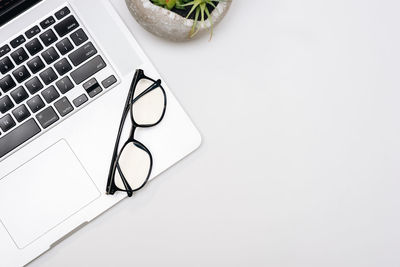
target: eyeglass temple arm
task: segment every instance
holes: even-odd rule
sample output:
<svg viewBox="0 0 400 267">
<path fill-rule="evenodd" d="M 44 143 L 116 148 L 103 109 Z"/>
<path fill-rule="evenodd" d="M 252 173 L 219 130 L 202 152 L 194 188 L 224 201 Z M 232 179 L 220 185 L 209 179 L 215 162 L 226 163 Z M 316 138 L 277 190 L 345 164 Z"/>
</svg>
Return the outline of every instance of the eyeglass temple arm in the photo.
<svg viewBox="0 0 400 267">
<path fill-rule="evenodd" d="M 117 169 L 123 183 L 125 188 L 127 191 L 128 197 L 131 197 L 133 195 L 133 191 L 126 179 L 118 163 L 117 164 Z"/>
<path fill-rule="evenodd" d="M 133 104 L 142 97 L 146 94 L 159 87 L 161 83 L 161 80 L 160 79 L 156 81 L 145 90 L 137 96 L 132 100 L 131 104 Z"/>
<path fill-rule="evenodd" d="M 107 194 L 111 193 L 111 185 L 114 173 L 115 173 L 116 165 L 116 160 L 118 152 L 118 148 L 123 128 L 129 109 L 129 108 L 134 89 L 137 83 L 141 76 L 144 76 L 143 70 L 139 69 L 135 72 L 135 73 L 134 77 L 132 81 L 126 102 L 124 108 L 123 113 L 120 124 L 118 134 L 116 140 L 112 157 L 111 164 L 109 172 L 107 184 L 106 191 Z"/>
</svg>

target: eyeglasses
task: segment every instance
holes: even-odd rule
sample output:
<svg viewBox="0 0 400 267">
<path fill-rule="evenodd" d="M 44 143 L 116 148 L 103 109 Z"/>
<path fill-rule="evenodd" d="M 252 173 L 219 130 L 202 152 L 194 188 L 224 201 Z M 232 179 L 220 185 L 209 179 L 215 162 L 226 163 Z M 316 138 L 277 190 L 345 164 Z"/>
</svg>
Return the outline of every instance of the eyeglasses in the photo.
<svg viewBox="0 0 400 267">
<path fill-rule="evenodd" d="M 161 80 L 156 81 L 146 76 L 143 71 L 139 69 L 134 75 L 123 112 L 119 129 L 113 153 L 107 184 L 106 193 L 111 195 L 118 191 L 126 192 L 130 198 L 136 190 L 137 191 L 144 187 L 150 177 L 153 163 L 153 159 L 149 150 L 141 143 L 133 138 L 136 128 L 143 128 L 152 127 L 160 123 L 164 116 L 166 109 L 167 100 L 165 91 L 161 85 Z M 128 113 L 130 115 L 132 126 L 127 140 L 119 150 L 121 138 Z"/>
</svg>

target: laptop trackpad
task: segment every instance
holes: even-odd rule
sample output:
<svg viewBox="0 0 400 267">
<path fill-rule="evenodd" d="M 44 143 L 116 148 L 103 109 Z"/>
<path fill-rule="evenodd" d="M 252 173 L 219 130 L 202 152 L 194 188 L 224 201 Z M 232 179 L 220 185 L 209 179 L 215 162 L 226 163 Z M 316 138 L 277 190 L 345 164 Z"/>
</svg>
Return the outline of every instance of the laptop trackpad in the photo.
<svg viewBox="0 0 400 267">
<path fill-rule="evenodd" d="M 69 217 L 83 208 L 95 199 L 100 196 L 100 193 L 70 147 L 65 140 L 61 140 L 0 180 L 0 219 L 16 244 L 20 248 L 24 248 L 50 230 L 54 228 Z"/>
</svg>

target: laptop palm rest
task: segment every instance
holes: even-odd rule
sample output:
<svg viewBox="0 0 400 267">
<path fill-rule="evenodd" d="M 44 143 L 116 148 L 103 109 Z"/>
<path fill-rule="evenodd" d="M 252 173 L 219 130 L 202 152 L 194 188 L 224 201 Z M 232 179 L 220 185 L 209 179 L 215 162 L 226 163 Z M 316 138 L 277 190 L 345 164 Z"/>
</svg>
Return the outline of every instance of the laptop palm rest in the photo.
<svg viewBox="0 0 400 267">
<path fill-rule="evenodd" d="M 18 248 L 24 248 L 34 241 L 60 224 L 101 195 L 99 191 L 68 144 L 65 140 L 61 140 L 50 147 L 6 176 L 0 179 L 0 219 L 12 239 Z"/>
</svg>

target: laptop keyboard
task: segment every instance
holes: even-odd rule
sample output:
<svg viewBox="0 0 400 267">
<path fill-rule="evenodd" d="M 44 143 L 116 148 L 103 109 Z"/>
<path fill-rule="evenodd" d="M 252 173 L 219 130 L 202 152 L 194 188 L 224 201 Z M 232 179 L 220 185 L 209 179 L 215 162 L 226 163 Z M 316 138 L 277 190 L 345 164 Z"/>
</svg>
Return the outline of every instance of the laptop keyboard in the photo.
<svg viewBox="0 0 400 267">
<path fill-rule="evenodd" d="M 31 26 L 8 42 L 0 46 L 0 159 L 18 147 L 37 136 L 76 111 L 86 106 L 90 101 L 99 96 L 104 90 L 116 85 L 118 81 L 115 74 L 106 62 L 87 32 L 67 5 L 44 19 L 36 25 Z M 102 80 L 97 80 L 95 75 L 101 71 L 107 72 L 100 76 Z"/>
</svg>

